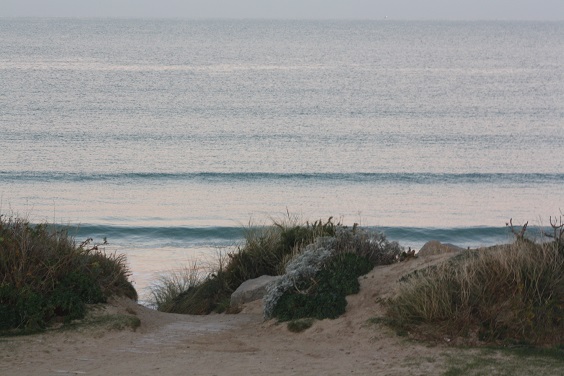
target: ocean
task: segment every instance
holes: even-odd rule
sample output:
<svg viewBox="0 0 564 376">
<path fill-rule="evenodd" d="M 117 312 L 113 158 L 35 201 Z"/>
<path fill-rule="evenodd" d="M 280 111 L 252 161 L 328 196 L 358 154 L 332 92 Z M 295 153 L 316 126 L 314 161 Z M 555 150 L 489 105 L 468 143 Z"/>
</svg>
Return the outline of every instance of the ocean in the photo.
<svg viewBox="0 0 564 376">
<path fill-rule="evenodd" d="M 432 238 L 469 248 L 512 241 L 507 221 L 543 226 L 564 211 L 564 22 L 470 22 L 193 20 L 0 18 L 0 213 L 27 217 L 33 223 L 47 221 L 70 226 L 78 241 L 92 236 L 98 243 L 106 236 L 108 251 L 127 254 L 135 286 L 143 296 L 158 274 L 222 252 L 232 251 L 241 244 L 245 227 L 266 225 L 287 215 L 311 221 L 332 217 L 350 226 L 354 223 L 387 233 L 388 238 L 415 249 Z"/>
</svg>

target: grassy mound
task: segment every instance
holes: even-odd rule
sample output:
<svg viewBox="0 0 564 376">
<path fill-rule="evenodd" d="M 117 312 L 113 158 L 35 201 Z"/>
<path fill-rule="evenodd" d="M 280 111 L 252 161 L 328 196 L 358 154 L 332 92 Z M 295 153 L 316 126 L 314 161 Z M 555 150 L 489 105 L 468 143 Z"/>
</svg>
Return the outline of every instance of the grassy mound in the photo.
<svg viewBox="0 0 564 376">
<path fill-rule="evenodd" d="M 468 251 L 438 266 L 414 273 L 403 279 L 397 296 L 389 301 L 387 314 L 389 322 L 404 332 L 410 332 L 421 337 L 440 339 L 446 337 L 506 344 L 523 343 L 534 345 L 562 345 L 564 341 L 564 251 L 561 241 L 539 244 L 521 239 L 513 244 L 475 251 Z"/>
<path fill-rule="evenodd" d="M 326 222 L 320 221 L 302 224 L 295 220 L 275 221 L 272 226 L 254 228 L 250 228 L 245 235 L 245 243 L 235 252 L 218 258 L 218 262 L 209 273 L 202 278 L 196 271 L 197 267 L 186 269 L 179 274 L 173 273 L 168 276 L 164 276 L 151 287 L 152 303 L 158 310 L 166 312 L 193 314 L 207 314 L 213 312 L 224 312 L 229 306 L 230 296 L 244 281 L 266 275 L 277 275 L 283 272 L 286 263 L 305 246 L 319 237 L 326 236 L 334 236 L 337 228 L 342 225 L 334 223 L 330 217 Z"/>
<path fill-rule="evenodd" d="M 0 332 L 23 332 L 44 329 L 52 320 L 61 320 L 68 321 L 84 317 L 86 310 L 85 304 L 105 302 L 108 297 L 114 294 L 123 295 L 136 300 L 138 294 L 128 280 L 129 274 L 124 255 L 106 254 L 96 246 L 88 247 L 88 241 L 78 246 L 65 229 L 58 229 L 54 226 L 46 224 L 33 226 L 23 219 L 0 215 Z"/>
<path fill-rule="evenodd" d="M 152 287 L 153 303 L 157 309 L 167 312 L 194 314 L 207 314 L 211 312 L 222 312 L 229 308 L 230 296 L 244 281 L 266 275 L 284 275 L 288 263 L 301 256 L 298 267 L 310 272 L 296 284 L 288 280 L 284 286 L 278 285 L 275 293 L 269 297 L 269 313 L 265 316 L 272 317 L 272 309 L 280 298 L 284 295 L 274 316 L 284 320 L 306 317 L 336 317 L 342 313 L 346 304 L 345 296 L 358 290 L 358 276 L 367 272 L 376 265 L 394 262 L 400 251 L 399 244 L 387 242 L 383 235 L 367 233 L 356 227 L 349 228 L 333 221 L 330 217 L 326 222 L 322 221 L 299 223 L 293 220 L 282 222 L 274 222 L 272 226 L 250 229 L 246 235 L 245 244 L 234 253 L 220 258 L 217 267 L 202 278 L 197 276 L 196 267 L 186 269 L 179 274 L 175 272 L 163 277 Z M 309 253 L 303 254 L 307 247 L 313 245 L 320 239 L 330 239 L 332 249 L 327 255 L 332 256 L 312 269 L 316 255 L 308 258 Z M 293 309 L 298 307 L 299 314 L 289 314 Z M 300 294 L 301 289 L 309 291 L 307 295 Z M 314 289 L 310 285 L 314 280 L 316 284 Z"/>
</svg>

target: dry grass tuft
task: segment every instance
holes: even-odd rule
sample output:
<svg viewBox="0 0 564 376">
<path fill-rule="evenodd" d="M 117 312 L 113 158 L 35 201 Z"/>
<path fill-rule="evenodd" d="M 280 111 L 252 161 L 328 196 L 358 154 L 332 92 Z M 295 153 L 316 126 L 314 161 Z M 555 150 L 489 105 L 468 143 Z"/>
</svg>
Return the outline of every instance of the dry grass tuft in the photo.
<svg viewBox="0 0 564 376">
<path fill-rule="evenodd" d="M 508 343 L 525 343 L 535 345 L 562 345 L 564 337 L 564 257 L 557 242 L 537 244 L 527 240 L 522 240 L 509 245 L 474 251 L 468 251 L 440 265 L 416 272 L 403 278 L 397 296 L 388 302 L 387 320 L 398 328 L 422 336 L 438 339 L 463 337 L 470 341 L 478 341 Z"/>
</svg>

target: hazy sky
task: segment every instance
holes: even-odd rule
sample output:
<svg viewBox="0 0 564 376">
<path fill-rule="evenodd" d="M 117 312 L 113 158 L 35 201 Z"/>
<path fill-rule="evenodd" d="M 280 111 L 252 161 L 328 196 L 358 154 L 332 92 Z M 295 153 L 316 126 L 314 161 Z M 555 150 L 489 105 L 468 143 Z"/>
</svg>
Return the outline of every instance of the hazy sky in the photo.
<svg viewBox="0 0 564 376">
<path fill-rule="evenodd" d="M 564 20 L 564 0 L 0 0 L 0 17 L 28 16 L 67 17 L 166 17 L 193 18 L 277 18 L 288 19 L 382 19 L 387 17 L 391 19 L 504 20 Z"/>
</svg>

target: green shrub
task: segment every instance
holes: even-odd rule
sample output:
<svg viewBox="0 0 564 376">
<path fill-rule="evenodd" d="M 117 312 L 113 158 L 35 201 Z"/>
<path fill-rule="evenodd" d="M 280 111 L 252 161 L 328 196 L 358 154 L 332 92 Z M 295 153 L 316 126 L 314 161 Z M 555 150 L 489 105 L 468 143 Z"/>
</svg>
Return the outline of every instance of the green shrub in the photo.
<svg viewBox="0 0 564 376">
<path fill-rule="evenodd" d="M 397 258 L 401 251 L 401 247 L 396 242 L 388 242 L 383 234 L 365 231 L 354 226 L 354 228 L 338 227 L 335 232 L 335 236 L 319 238 L 313 243 L 307 246 L 304 252 L 297 255 L 287 264 L 285 275 L 267 288 L 267 293 L 264 298 L 264 316 L 268 319 L 273 317 L 283 321 L 292 320 L 305 317 L 313 317 L 318 319 L 329 318 L 336 318 L 346 311 L 346 296 L 357 293 L 359 289 L 358 277 L 370 271 L 374 266 L 396 262 Z"/>
<path fill-rule="evenodd" d="M 22 219 L 0 215 L 0 331 L 33 331 L 45 328 L 52 319 L 60 317 L 67 321 L 83 317 L 88 303 L 103 303 L 112 294 L 121 294 L 137 300 L 136 291 L 128 280 L 129 274 L 123 255 L 106 254 L 96 246 L 88 247 L 88 241 L 77 246 L 67 230 L 44 224 L 34 226 Z"/>
<path fill-rule="evenodd" d="M 543 344 L 564 344 L 564 256 L 559 251 L 557 243 L 536 244 L 530 241 L 519 241 L 511 245 L 476 251 L 466 252 L 441 265 L 423 270 L 402 280 L 398 294 L 388 302 L 388 318 L 395 326 L 419 335 L 435 338 L 476 336 L 480 340 L 490 342 Z"/>
<path fill-rule="evenodd" d="M 335 319 L 345 312 L 347 303 L 345 296 L 335 292 L 323 291 L 303 294 L 287 292 L 280 298 L 272 315 L 280 321 L 287 321 L 305 318 L 326 319 Z"/>
<path fill-rule="evenodd" d="M 369 272 L 374 267 L 367 258 L 351 253 L 334 255 L 326 267 L 317 272 L 313 279 L 300 281 L 294 289 L 287 290 L 278 300 L 271 316 L 281 321 L 286 321 L 307 318 L 323 319 L 327 318 L 334 319 L 345 313 L 347 302 L 345 296 L 358 293 L 360 286 L 357 278 Z"/>
<path fill-rule="evenodd" d="M 354 253 L 346 253 L 342 254 L 337 254 L 331 261 L 327 268 L 320 271 L 317 276 L 321 282 L 318 283 L 320 290 L 335 291 L 344 295 L 349 295 L 358 293 L 360 288 L 358 278 L 372 270 L 374 266 L 366 257 L 358 255 Z"/>
</svg>

